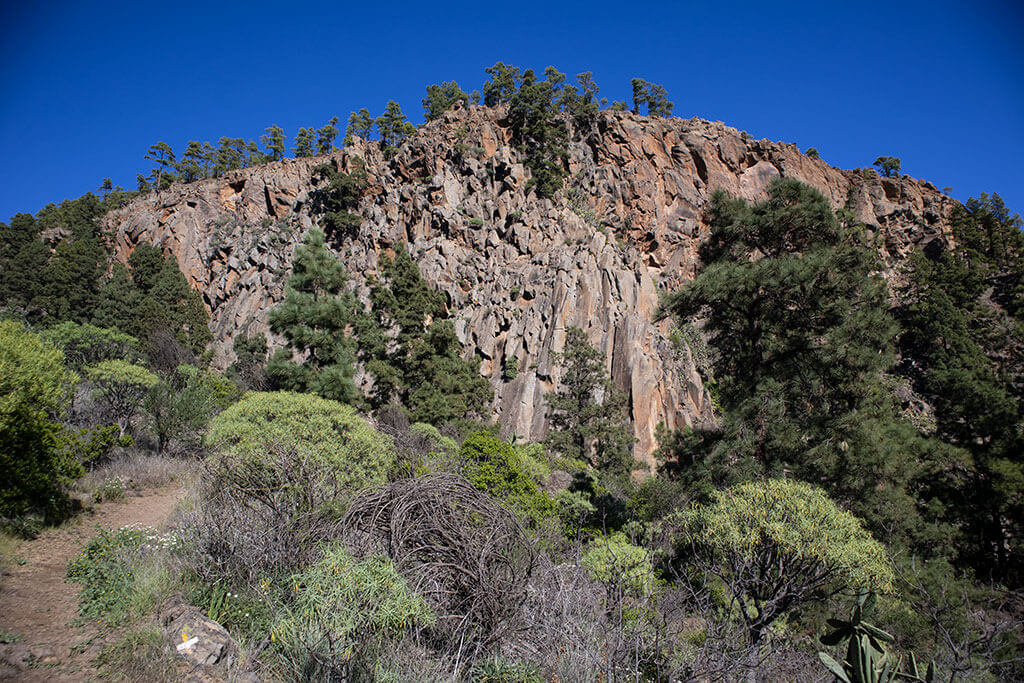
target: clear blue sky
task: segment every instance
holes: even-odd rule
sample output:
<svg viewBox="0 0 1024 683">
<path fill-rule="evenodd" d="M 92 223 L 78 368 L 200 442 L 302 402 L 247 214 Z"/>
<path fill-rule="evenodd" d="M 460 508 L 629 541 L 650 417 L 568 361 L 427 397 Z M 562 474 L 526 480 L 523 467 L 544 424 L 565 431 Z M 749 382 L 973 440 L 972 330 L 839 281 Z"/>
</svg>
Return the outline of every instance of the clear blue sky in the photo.
<svg viewBox="0 0 1024 683">
<path fill-rule="evenodd" d="M 484 68 L 499 60 L 539 70 L 550 64 L 569 74 L 592 70 L 604 96 L 627 100 L 630 78 L 637 76 L 666 85 L 678 116 L 720 120 L 755 135 L 817 148 L 826 161 L 845 168 L 868 166 L 879 154 L 901 157 L 904 172 L 950 187 L 961 200 L 984 191 L 1000 193 L 1013 211 L 1024 213 L 1024 8 L 1020 0 L 843 2 L 608 2 L 601 0 L 582 2 L 337 2 L 60 2 L 0 2 L 0 149 L 4 150 L 0 183 L 0 220 L 96 189 L 104 177 L 134 189 L 136 172 L 150 170 L 142 154 L 159 139 L 181 152 L 189 139 L 216 141 L 221 136 L 257 138 L 267 125 L 281 125 L 292 140 L 299 126 L 317 126 L 364 106 L 377 115 L 389 98 L 398 100 L 411 120 L 419 122 L 425 85 L 455 78 L 467 91 L 481 86 Z"/>
</svg>

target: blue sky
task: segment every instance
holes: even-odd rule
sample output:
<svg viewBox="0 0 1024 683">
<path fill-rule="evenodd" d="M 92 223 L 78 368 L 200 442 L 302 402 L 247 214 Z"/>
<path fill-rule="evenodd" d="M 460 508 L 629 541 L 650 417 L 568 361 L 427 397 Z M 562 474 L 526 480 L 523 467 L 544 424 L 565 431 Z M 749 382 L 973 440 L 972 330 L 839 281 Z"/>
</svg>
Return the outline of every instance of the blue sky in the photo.
<svg viewBox="0 0 1024 683">
<path fill-rule="evenodd" d="M 0 220 L 96 189 L 104 177 L 134 189 L 136 172 L 150 170 L 143 153 L 157 140 L 167 141 L 179 154 L 189 139 L 216 141 L 220 136 L 257 138 L 269 124 L 283 126 L 291 142 L 299 126 L 317 126 L 364 106 L 376 115 L 394 98 L 414 122 L 420 122 L 425 85 L 455 79 L 468 91 L 483 83 L 485 67 L 499 61 L 540 70 L 550 64 L 569 74 L 592 70 L 604 97 L 628 99 L 630 78 L 637 76 L 666 86 L 679 116 L 720 120 L 754 135 L 816 148 L 827 162 L 846 168 L 868 166 L 879 154 L 901 157 L 904 172 L 949 187 L 960 200 L 984 191 L 1000 193 L 1012 211 L 1024 211 L 1024 4 L 1013 0 L 874 2 L 603 2 L 400 2 L 379 3 L 311 2 L 58 2 L 4 2 L 0 8 L 0 149 L 4 150 L 0 185 Z"/>
</svg>

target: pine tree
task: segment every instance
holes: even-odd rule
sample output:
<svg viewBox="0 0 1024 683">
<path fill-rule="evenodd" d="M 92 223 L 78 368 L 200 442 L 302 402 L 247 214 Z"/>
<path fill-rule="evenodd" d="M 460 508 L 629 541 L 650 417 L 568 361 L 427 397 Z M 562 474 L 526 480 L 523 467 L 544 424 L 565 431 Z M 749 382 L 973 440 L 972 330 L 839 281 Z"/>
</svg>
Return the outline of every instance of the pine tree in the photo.
<svg viewBox="0 0 1024 683">
<path fill-rule="evenodd" d="M 484 83 L 483 90 L 483 98 L 485 106 L 493 107 L 510 100 L 513 94 L 517 91 L 520 78 L 520 68 L 498 62 L 494 66 L 484 69 L 492 78 Z"/>
<path fill-rule="evenodd" d="M 574 118 L 577 126 L 584 125 L 593 119 L 600 107 L 597 95 L 599 90 L 593 79 L 592 72 L 583 72 L 576 76 L 579 87 L 568 85 L 563 85 L 558 101 L 558 107 Z"/>
<path fill-rule="evenodd" d="M 640 114 L 640 107 L 647 104 L 647 99 L 648 85 L 645 80 L 638 78 L 631 79 L 632 97 L 632 113 L 636 114 Z"/>
<path fill-rule="evenodd" d="M 153 172 L 156 182 L 155 186 L 157 190 L 163 189 L 174 180 L 174 175 L 169 171 L 175 167 L 176 158 L 174 153 L 170 146 L 166 143 L 161 141 L 151 146 L 144 158 L 154 161 L 157 165 Z"/>
<path fill-rule="evenodd" d="M 297 158 L 313 157 L 313 152 L 314 130 L 305 127 L 300 128 L 296 137 L 296 142 L 293 155 Z"/>
<path fill-rule="evenodd" d="M 46 267 L 50 254 L 49 247 L 39 239 L 40 228 L 34 216 L 27 213 L 19 213 L 12 217 L 10 227 L 0 225 L 0 238 L 0 299 L 6 307 L 26 307 L 39 293 L 41 283 L 38 274 Z"/>
<path fill-rule="evenodd" d="M 408 121 L 402 112 L 400 105 L 391 99 L 387 104 L 384 112 L 375 122 L 382 142 L 386 150 L 397 147 L 407 137 L 414 134 L 416 130 L 415 126 Z"/>
<path fill-rule="evenodd" d="M 375 381 L 373 404 L 380 407 L 396 399 L 406 406 L 412 420 L 437 425 L 456 419 L 481 414 L 493 395 L 490 385 L 478 372 L 478 365 L 462 359 L 463 348 L 450 322 L 445 319 L 444 296 L 430 288 L 422 277 L 418 267 L 404 248 L 398 247 L 394 258 L 383 257 L 380 263 L 380 280 L 371 280 L 371 311 L 360 319 L 358 327 L 359 353 Z"/>
<path fill-rule="evenodd" d="M 322 214 L 327 234 L 333 238 L 350 237 L 357 235 L 362 223 L 362 217 L 358 212 L 359 202 L 367 186 L 367 177 L 361 157 L 354 157 L 352 161 L 354 168 L 350 173 L 339 170 L 332 163 L 322 164 L 313 170 L 314 178 L 327 178 L 327 186 L 316 190 L 311 194 L 314 211 Z"/>
<path fill-rule="evenodd" d="M 840 224 L 825 197 L 793 179 L 778 179 L 769 186 L 768 199 L 753 206 L 718 193 L 713 196 L 710 217 L 712 233 L 702 250 L 703 272 L 666 301 L 666 309 L 686 323 L 701 315 L 714 355 L 722 427 L 700 435 L 696 459 L 721 472 L 762 472 L 770 476 L 790 475 L 827 486 L 835 496 L 876 529 L 899 530 L 906 537 L 917 536 L 921 521 L 909 489 L 917 473 L 939 457 L 941 449 L 898 418 L 881 374 L 892 366 L 895 324 L 887 312 L 885 283 L 876 275 L 877 259 L 854 227 Z"/>
<path fill-rule="evenodd" d="M 204 150 L 203 143 L 195 140 L 190 140 L 187 145 L 181 161 L 178 165 L 178 170 L 182 180 L 186 182 L 191 182 L 203 178 L 208 174 L 206 150 Z"/>
<path fill-rule="evenodd" d="M 265 129 L 265 134 L 260 137 L 267 151 L 265 155 L 270 161 L 278 161 L 284 158 L 286 150 L 285 141 L 285 137 L 283 129 L 275 125 Z"/>
<path fill-rule="evenodd" d="M 634 440 L 626 415 L 626 398 L 606 373 L 604 354 L 590 345 L 582 328 L 571 327 L 566 330 L 565 351 L 558 357 L 563 371 L 558 392 L 548 397 L 548 406 L 551 429 L 547 441 L 548 446 L 568 458 L 583 460 L 601 471 L 620 476 L 628 475 L 633 466 L 632 449 Z"/>
<path fill-rule="evenodd" d="M 141 294 L 135 286 L 127 268 L 122 263 L 114 263 L 110 278 L 102 285 L 96 298 L 97 304 L 92 312 L 91 323 L 103 328 L 115 328 L 132 335 L 138 329 L 134 322 L 134 316 L 141 300 Z"/>
<path fill-rule="evenodd" d="M 115 263 L 110 279 L 103 283 L 96 298 L 97 304 L 91 313 L 91 322 L 102 327 L 114 327 L 145 342 L 152 353 L 154 344 L 180 345 L 185 355 L 201 353 L 212 339 L 208 324 L 209 317 L 202 302 L 199 292 L 191 288 L 173 257 L 165 257 L 159 247 L 144 243 L 137 246 L 128 260 L 128 267 Z M 161 334 L 173 341 L 164 343 Z"/>
<path fill-rule="evenodd" d="M 132 281 L 135 287 L 146 294 L 152 289 L 163 266 L 165 260 L 162 250 L 154 245 L 147 243 L 140 243 L 129 257 L 127 264 L 131 272 Z"/>
<path fill-rule="evenodd" d="M 1024 328 L 1014 316 L 1014 283 L 1019 284 L 1024 261 L 1024 240 L 1019 229 L 1019 218 L 1011 217 L 1003 205 L 983 194 L 981 200 L 972 199 L 953 212 L 952 221 L 956 249 L 944 249 L 936 242 L 910 260 L 900 308 L 902 369 L 914 382 L 914 386 L 934 408 L 937 436 L 964 452 L 955 476 L 940 470 L 928 480 L 929 493 L 944 502 L 945 520 L 964 532 L 959 544 L 961 561 L 979 574 L 1020 585 L 1024 568 L 1024 444 L 1024 361 L 1019 349 L 1024 348 Z"/>
<path fill-rule="evenodd" d="M 317 229 L 312 229 L 302 244 L 296 248 L 293 263 L 293 273 L 287 283 L 285 301 L 271 310 L 269 318 L 271 330 L 284 336 L 287 342 L 287 349 L 278 350 L 267 364 L 268 378 L 284 390 L 314 393 L 322 397 L 347 403 L 354 403 L 360 398 L 353 379 L 355 343 L 348 335 L 349 327 L 354 323 L 357 301 L 347 287 L 347 277 L 343 265 L 327 248 L 323 233 Z"/>
<path fill-rule="evenodd" d="M 49 324 L 65 320 L 86 322 L 94 306 L 105 259 L 105 252 L 96 237 L 84 236 L 64 239 L 58 245 L 49 262 L 37 275 L 40 281 L 39 292 L 33 301 L 33 306 L 46 311 L 45 322 Z"/>
<path fill-rule="evenodd" d="M 568 132 L 566 124 L 558 114 L 558 101 L 565 76 L 552 67 L 547 67 L 544 81 L 538 79 L 531 68 L 523 72 L 521 87 L 509 98 L 509 119 L 513 140 L 519 150 L 526 155 L 526 164 L 532 173 L 527 187 L 535 188 L 538 196 L 550 198 L 560 189 L 564 178 L 567 174 L 568 152 Z"/>
<path fill-rule="evenodd" d="M 344 142 L 346 146 L 352 145 L 354 137 L 358 137 L 364 140 L 371 140 L 373 129 L 375 122 L 367 108 L 362 108 L 357 112 L 352 112 L 349 117 Z"/>
<path fill-rule="evenodd" d="M 331 153 L 335 149 L 333 143 L 339 132 L 337 125 L 339 121 L 338 117 L 332 117 L 326 125 L 317 130 L 317 153 L 321 155 Z"/>
<path fill-rule="evenodd" d="M 632 112 L 639 115 L 641 106 L 646 106 L 648 116 L 669 117 L 674 105 L 668 99 L 667 91 L 662 85 L 651 83 L 639 78 L 635 78 L 631 80 L 633 106 Z"/>
<path fill-rule="evenodd" d="M 901 163 L 899 158 L 891 156 L 880 156 L 872 164 L 877 167 L 882 176 L 889 177 L 898 176 L 901 167 Z"/>
<path fill-rule="evenodd" d="M 255 142 L 247 142 L 242 138 L 234 138 L 220 137 L 215 154 L 214 176 L 219 176 L 229 171 L 243 168 L 250 165 L 250 157 L 255 147 Z"/>
<path fill-rule="evenodd" d="M 440 118 L 442 114 L 452 108 L 457 102 L 461 102 L 464 107 L 469 101 L 469 95 L 463 91 L 455 80 L 437 85 L 427 86 L 427 97 L 422 100 L 423 107 L 426 121 L 432 121 Z"/>
</svg>

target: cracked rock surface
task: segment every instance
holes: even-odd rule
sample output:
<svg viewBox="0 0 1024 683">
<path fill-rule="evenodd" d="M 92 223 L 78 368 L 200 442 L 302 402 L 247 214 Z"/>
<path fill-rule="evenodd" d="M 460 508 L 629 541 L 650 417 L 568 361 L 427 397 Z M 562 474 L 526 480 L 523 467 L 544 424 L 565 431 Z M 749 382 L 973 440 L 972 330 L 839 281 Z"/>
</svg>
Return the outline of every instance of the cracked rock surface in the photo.
<svg viewBox="0 0 1024 683">
<path fill-rule="evenodd" d="M 845 171 L 801 154 L 795 145 L 754 139 L 717 121 L 648 118 L 625 112 L 601 112 L 590 130 L 576 133 L 570 147 L 569 178 L 553 201 L 526 190 L 529 173 L 511 140 L 501 109 L 472 108 L 448 112 L 402 144 L 394 156 L 386 159 L 377 143 L 360 141 L 328 156 L 275 162 L 146 195 L 104 218 L 122 262 L 140 242 L 152 242 L 173 254 L 192 285 L 201 291 L 211 316 L 216 364 L 223 369 L 233 360 L 232 337 L 267 330 L 267 311 L 282 299 L 293 248 L 320 218 L 310 209 L 314 167 L 326 162 L 351 171 L 358 157 L 364 161 L 370 184 L 358 208 L 364 222 L 357 237 L 333 240 L 332 245 L 366 298 L 363 276 L 375 274 L 380 257 L 402 242 L 417 262 L 426 281 L 444 293 L 458 335 L 495 389 L 494 412 L 505 434 L 536 441 L 546 435 L 545 395 L 558 387 L 557 354 L 563 350 L 566 327 L 579 326 L 605 355 L 612 378 L 629 395 L 638 459 L 651 466 L 657 425 L 680 427 L 712 420 L 710 400 L 687 347 L 670 342 L 671 321 L 653 322 L 660 292 L 673 291 L 693 277 L 699 266 L 698 247 L 708 231 L 705 214 L 712 192 L 720 189 L 751 201 L 763 198 L 768 183 L 777 176 L 794 177 L 818 189 L 838 208 L 845 206 L 874 233 L 890 279 L 898 276 L 894 266 L 914 248 L 934 239 L 949 239 L 948 216 L 956 202 L 928 183 L 910 178 L 881 178 L 873 171 Z M 503 366 L 508 358 L 518 358 L 518 374 L 504 381 Z"/>
</svg>

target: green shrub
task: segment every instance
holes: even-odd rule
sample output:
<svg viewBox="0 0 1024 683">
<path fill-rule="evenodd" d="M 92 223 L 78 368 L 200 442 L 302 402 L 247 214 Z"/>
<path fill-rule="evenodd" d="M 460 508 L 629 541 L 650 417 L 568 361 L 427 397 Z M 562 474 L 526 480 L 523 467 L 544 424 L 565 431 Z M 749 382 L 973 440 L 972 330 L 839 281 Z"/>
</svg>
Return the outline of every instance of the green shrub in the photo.
<svg viewBox="0 0 1024 683">
<path fill-rule="evenodd" d="M 555 500 L 558 506 L 558 514 L 562 521 L 565 534 L 570 538 L 575 538 L 582 529 L 590 524 L 593 519 L 597 509 L 591 501 L 589 496 L 580 491 L 562 490 L 556 495 Z"/>
<path fill-rule="evenodd" d="M 622 533 L 614 533 L 594 540 L 583 554 L 582 563 L 594 579 L 606 585 L 611 590 L 623 590 L 640 597 L 649 595 L 655 586 L 655 578 L 651 554 L 645 549 L 635 545 Z"/>
<path fill-rule="evenodd" d="M 153 591 L 150 561 L 159 556 L 159 551 L 181 552 L 181 539 L 175 534 L 158 534 L 155 530 L 145 527 L 123 527 L 119 529 L 102 529 L 97 525 L 97 535 L 93 537 L 79 555 L 67 563 L 66 581 L 82 584 L 79 594 L 79 620 L 83 622 L 103 621 L 112 626 L 120 625 L 128 617 L 137 617 L 155 607 L 151 599 Z M 170 580 L 164 577 L 163 584 Z"/>
<path fill-rule="evenodd" d="M 689 493 L 681 483 L 661 476 L 649 477 L 636 486 L 630 494 L 628 504 L 631 513 L 638 519 L 644 522 L 652 523 L 665 517 L 685 504 Z"/>
<path fill-rule="evenodd" d="M 468 437 L 461 446 L 460 457 L 465 461 L 464 474 L 474 487 L 501 500 L 519 514 L 538 522 L 556 513 L 556 505 L 530 476 L 525 469 L 521 457 L 511 445 L 486 432 L 477 432 Z"/>
<path fill-rule="evenodd" d="M 437 619 L 423 598 L 412 590 L 389 559 L 372 555 L 356 560 L 341 546 L 326 548 L 323 559 L 290 579 L 294 587 L 293 601 L 273 626 L 273 638 L 279 653 L 304 677 L 333 680 L 337 676 L 371 680 L 377 657 L 390 654 L 396 642 L 410 629 L 432 625 Z"/>
<path fill-rule="evenodd" d="M 124 528 L 115 531 L 98 528 L 98 533 L 75 559 L 70 560 L 67 566 L 67 580 L 82 584 L 79 594 L 79 613 L 81 621 L 98 621 L 104 619 L 110 625 L 117 625 L 129 609 L 134 578 L 134 562 L 140 548 L 147 538 L 146 532 L 140 529 Z"/>
<path fill-rule="evenodd" d="M 251 582 L 265 575 L 294 572 L 316 556 L 319 544 L 335 536 L 337 521 L 349 496 L 356 489 L 384 482 L 395 458 L 391 439 L 377 432 L 348 406 L 312 394 L 274 393 L 250 393 L 212 420 L 205 442 L 214 450 L 204 464 L 198 513 L 190 527 L 197 553 L 193 570 L 208 581 Z"/>
<path fill-rule="evenodd" d="M 415 435 L 428 440 L 431 445 L 431 449 L 437 452 L 447 454 L 453 454 L 458 450 L 459 446 L 457 442 L 451 437 L 441 435 L 437 428 L 432 425 L 424 423 L 414 423 L 409 428 L 411 433 Z"/>
<path fill-rule="evenodd" d="M 196 582 L 191 585 L 188 594 L 190 603 L 200 607 L 207 616 L 223 626 L 244 645 L 248 641 L 260 641 L 271 632 L 277 613 L 285 597 L 279 581 L 265 580 L 255 587 L 240 587 L 227 583 Z"/>
<path fill-rule="evenodd" d="M 147 392 L 159 383 L 159 377 L 144 367 L 121 360 L 106 360 L 85 368 L 86 376 L 96 388 L 96 395 L 106 403 L 122 434 L 131 426 L 131 421 Z"/>
<path fill-rule="evenodd" d="M 140 359 L 139 344 L 137 339 L 114 328 L 102 328 L 88 323 L 83 324 L 67 321 L 41 331 L 40 336 L 64 352 L 68 366 L 77 369 L 107 360 L 121 360 L 136 362 Z"/>
<path fill-rule="evenodd" d="M 539 668 L 533 664 L 517 662 L 496 656 L 474 665 L 470 671 L 470 680 L 474 683 L 543 683 L 544 679 Z"/>
<path fill-rule="evenodd" d="M 104 463 L 108 458 L 114 447 L 128 447 L 134 444 L 130 436 L 120 434 L 120 428 L 116 425 L 108 425 L 85 428 L 77 430 L 65 428 L 59 437 L 58 442 L 60 448 L 66 457 L 71 458 L 90 470 Z"/>
<path fill-rule="evenodd" d="M 852 587 L 887 592 L 893 591 L 894 573 L 882 545 L 872 538 L 859 519 L 837 507 L 821 490 L 801 481 L 773 479 L 747 483 L 712 493 L 712 503 L 692 506 L 674 517 L 679 525 L 676 539 L 678 558 L 719 579 L 744 615 L 751 644 L 758 644 L 775 621 L 803 603 Z"/>
<path fill-rule="evenodd" d="M 505 358 L 503 372 L 503 379 L 508 382 L 513 380 L 517 377 L 519 369 L 519 358 L 514 356 Z"/>
<path fill-rule="evenodd" d="M 294 450 L 296 457 L 331 466 L 338 485 L 343 488 L 357 488 L 383 482 L 394 459 L 393 446 L 389 438 L 379 433 L 357 415 L 352 407 L 313 395 L 284 392 L 252 392 L 212 419 L 205 441 L 207 445 L 221 453 L 229 466 L 260 469 L 262 461 L 272 447 Z"/>
<path fill-rule="evenodd" d="M 238 386 L 225 377 L 187 365 L 179 365 L 174 376 L 162 381 L 150 389 L 145 400 L 145 406 L 152 419 L 152 426 L 158 440 L 158 451 L 163 453 L 173 439 L 188 445 L 196 444 L 212 417 L 238 399 L 240 392 Z"/>
<path fill-rule="evenodd" d="M 525 443 L 516 445 L 515 449 L 520 461 L 523 471 L 534 480 L 539 483 L 543 483 L 551 472 L 551 468 L 548 462 L 547 450 L 542 443 Z"/>
<path fill-rule="evenodd" d="M 60 427 L 53 419 L 62 411 L 66 385 L 71 378 L 64 368 L 62 352 L 14 321 L 0 321 L 0 473 L 0 517 L 15 517 L 36 509 L 52 519 L 65 512 L 69 503 L 64 489 L 83 472 L 79 463 L 58 447 Z"/>
</svg>

